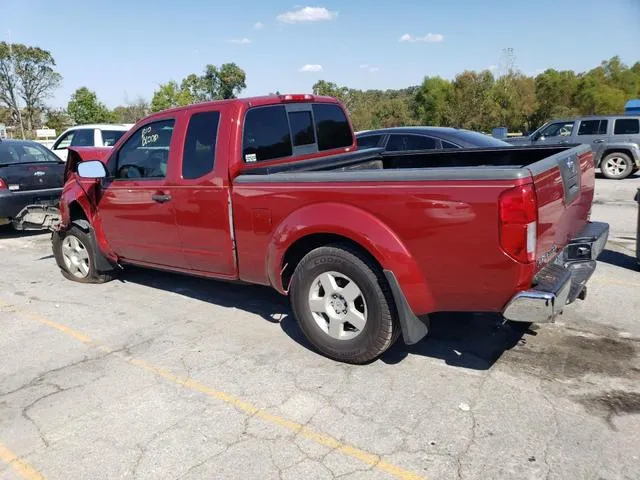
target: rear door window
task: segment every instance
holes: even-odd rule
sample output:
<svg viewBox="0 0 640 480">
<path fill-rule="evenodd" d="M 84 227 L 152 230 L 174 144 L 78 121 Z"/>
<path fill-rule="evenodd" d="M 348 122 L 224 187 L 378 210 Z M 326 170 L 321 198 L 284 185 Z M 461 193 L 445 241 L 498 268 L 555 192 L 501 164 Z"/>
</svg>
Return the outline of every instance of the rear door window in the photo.
<svg viewBox="0 0 640 480">
<path fill-rule="evenodd" d="M 640 119 L 616 119 L 614 126 L 614 135 L 621 135 L 636 134 L 640 133 Z"/>
<path fill-rule="evenodd" d="M 607 120 L 585 120 L 581 122 L 578 131 L 578 136 L 589 135 L 602 135 L 606 134 L 608 122 Z"/>
<path fill-rule="evenodd" d="M 112 146 L 124 135 L 125 131 L 109 130 L 101 130 L 103 146 Z"/>
<path fill-rule="evenodd" d="M 214 111 L 196 113 L 191 116 L 187 130 L 183 153 L 182 170 L 182 177 L 185 179 L 194 179 L 199 178 L 213 171 L 215 160 L 215 155 L 218 129 L 220 117 L 220 112 Z"/>
<path fill-rule="evenodd" d="M 432 150 L 437 148 L 436 142 L 433 138 L 421 135 L 399 134 L 392 134 L 389 139 L 386 149 L 388 151 L 400 151 L 423 150 Z"/>
<path fill-rule="evenodd" d="M 245 162 L 250 163 L 292 156 L 293 150 L 285 105 L 275 105 L 273 106 L 259 107 L 251 109 L 246 113 L 243 138 L 243 158 Z"/>
<path fill-rule="evenodd" d="M 81 147 L 86 146 L 94 146 L 95 142 L 95 134 L 93 129 L 80 129 L 76 130 L 71 142 L 71 146 L 77 146 Z"/>
<path fill-rule="evenodd" d="M 327 150 L 348 147 L 353 144 L 353 135 L 345 114 L 341 107 L 336 104 L 319 104 L 313 104 L 313 114 L 316 125 L 316 133 L 318 146 L 318 150 L 322 151 Z"/>
</svg>

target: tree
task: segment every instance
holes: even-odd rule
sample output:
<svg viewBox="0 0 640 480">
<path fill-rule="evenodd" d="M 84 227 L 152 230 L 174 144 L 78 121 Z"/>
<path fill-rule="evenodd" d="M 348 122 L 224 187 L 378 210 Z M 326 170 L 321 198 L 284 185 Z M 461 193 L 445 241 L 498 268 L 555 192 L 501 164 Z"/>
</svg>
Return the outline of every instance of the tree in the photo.
<svg viewBox="0 0 640 480">
<path fill-rule="evenodd" d="M 155 112 L 179 106 L 189 105 L 195 101 L 191 94 L 188 90 L 181 89 L 175 81 L 170 81 L 159 86 L 159 89 L 155 91 L 151 101 L 151 111 Z"/>
<path fill-rule="evenodd" d="M 451 115 L 449 106 L 453 92 L 452 84 L 448 81 L 439 77 L 426 77 L 421 85 L 418 89 L 415 96 L 415 113 L 417 118 L 422 124 L 436 126 L 447 125 Z"/>
<path fill-rule="evenodd" d="M 453 92 L 450 103 L 451 113 L 451 126 L 481 131 L 488 131 L 496 124 L 497 110 L 496 105 L 492 97 L 494 81 L 493 75 L 490 71 L 486 70 L 481 72 L 466 71 L 458 75 L 453 82 Z"/>
<path fill-rule="evenodd" d="M 54 129 L 59 136 L 62 132 L 73 125 L 73 122 L 65 110 L 61 109 L 50 109 L 45 112 L 45 125 L 49 128 Z"/>
<path fill-rule="evenodd" d="M 98 101 L 96 93 L 90 90 L 86 87 L 79 87 L 72 95 L 67 107 L 67 112 L 75 124 L 105 123 L 113 121 L 112 114 L 104 104 Z"/>
<path fill-rule="evenodd" d="M 149 114 L 150 110 L 149 103 L 140 96 L 136 101 L 125 106 L 120 105 L 115 108 L 112 113 L 114 121 L 117 123 L 135 123 Z"/>
<path fill-rule="evenodd" d="M 227 99 L 236 98 L 246 87 L 246 74 L 241 68 L 234 63 L 226 63 L 221 66 L 217 73 L 218 81 L 218 96 L 223 99 Z"/>
<path fill-rule="evenodd" d="M 16 65 L 13 53 L 13 45 L 5 42 L 0 42 L 0 102 L 8 108 L 15 123 L 20 126 L 23 139 L 25 135 L 19 101 L 19 81 L 17 76 L 15 67 Z"/>
<path fill-rule="evenodd" d="M 19 98 L 24 102 L 28 130 L 32 130 L 38 119 L 38 115 L 44 107 L 44 102 L 60 84 L 62 76 L 54 70 L 55 62 L 50 52 L 37 47 L 33 47 L 20 44 L 9 44 L 0 41 L 0 101 L 9 108 L 22 127 L 22 115 L 20 111 Z"/>
<path fill-rule="evenodd" d="M 190 74 L 179 83 L 175 81 L 170 81 L 159 86 L 159 89 L 155 91 L 151 102 L 151 111 L 158 111 L 173 107 L 215 100 L 235 98 L 246 86 L 246 73 L 234 63 L 226 63 L 219 68 L 210 64 L 206 65 L 202 75 Z"/>
</svg>

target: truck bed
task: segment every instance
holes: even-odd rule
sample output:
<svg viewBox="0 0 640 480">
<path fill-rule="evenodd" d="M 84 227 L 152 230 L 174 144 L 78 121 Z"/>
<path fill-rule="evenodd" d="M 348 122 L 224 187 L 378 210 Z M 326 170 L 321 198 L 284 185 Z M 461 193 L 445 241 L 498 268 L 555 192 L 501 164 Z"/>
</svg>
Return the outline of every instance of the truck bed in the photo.
<svg viewBox="0 0 640 480">
<path fill-rule="evenodd" d="M 264 252 L 272 238 L 281 234 L 273 230 L 292 214 L 290 228 L 303 229 L 308 218 L 314 218 L 317 233 L 349 231 L 353 221 L 350 212 L 357 211 L 373 217 L 401 240 L 418 264 L 431 291 L 426 293 L 417 285 L 404 286 L 414 312 L 479 310 L 490 311 L 501 308 L 513 294 L 514 285 L 519 290 L 529 287 L 533 275 L 551 261 L 557 252 L 586 224 L 594 190 L 594 167 L 589 146 L 523 147 L 382 154 L 379 149 L 362 150 L 317 160 L 294 162 L 283 165 L 250 168 L 234 179 L 233 198 L 238 254 L 240 258 L 240 276 L 249 281 L 268 284 L 269 280 L 258 272 L 264 272 Z M 537 237 L 536 260 L 533 264 L 518 264 L 499 248 L 498 199 L 505 190 L 524 184 L 534 184 L 537 198 Z M 465 294 L 461 295 L 458 286 L 465 284 Z"/>
<path fill-rule="evenodd" d="M 238 183 L 258 181 L 254 176 L 260 176 L 259 181 L 273 182 L 292 181 L 371 181 L 436 180 L 514 179 L 527 177 L 536 171 L 543 171 L 558 163 L 563 153 L 573 148 L 578 156 L 589 149 L 585 147 L 562 146 L 551 146 L 549 147 L 512 147 L 402 152 L 385 152 L 381 149 L 373 148 L 316 159 L 248 169 L 235 179 Z"/>
</svg>

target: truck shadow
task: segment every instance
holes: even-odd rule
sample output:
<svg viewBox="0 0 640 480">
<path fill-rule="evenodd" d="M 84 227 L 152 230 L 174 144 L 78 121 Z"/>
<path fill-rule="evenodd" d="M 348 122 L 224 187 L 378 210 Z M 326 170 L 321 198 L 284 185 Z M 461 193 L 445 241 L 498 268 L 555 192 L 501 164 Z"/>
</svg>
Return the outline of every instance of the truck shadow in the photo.
<svg viewBox="0 0 640 480">
<path fill-rule="evenodd" d="M 534 331 L 530 330 L 530 324 L 511 322 L 503 323 L 500 315 L 496 314 L 474 313 L 447 313 L 430 314 L 430 327 L 429 334 L 421 341 L 414 345 L 406 345 L 401 339 L 380 358 L 386 363 L 391 364 L 398 363 L 410 355 L 419 355 L 443 360 L 448 365 L 477 370 L 487 370 L 501 357 L 504 352 L 526 341 L 525 334 L 536 335 Z"/>
<path fill-rule="evenodd" d="M 500 324 L 498 315 L 492 314 L 449 313 L 432 315 L 429 335 L 419 343 L 411 346 L 405 345 L 401 337 L 379 360 L 388 364 L 399 363 L 411 354 L 441 359 L 449 365 L 478 370 L 488 370 L 505 351 L 517 345 L 526 333 L 534 333 L 528 330 L 529 324 Z M 300 345 L 315 352 L 314 347 L 306 340 L 292 314 L 287 297 L 282 296 L 269 287 L 228 283 L 206 279 L 129 267 L 118 279 L 123 283 L 129 282 L 167 291 L 219 306 L 238 309 L 259 316 L 271 323 L 278 324 L 285 334 Z"/>
<path fill-rule="evenodd" d="M 632 256 L 615 250 L 606 249 L 598 256 L 598 261 L 606 263 L 623 268 L 631 270 L 637 270 L 640 268 L 638 264 L 638 260 Z"/>
</svg>

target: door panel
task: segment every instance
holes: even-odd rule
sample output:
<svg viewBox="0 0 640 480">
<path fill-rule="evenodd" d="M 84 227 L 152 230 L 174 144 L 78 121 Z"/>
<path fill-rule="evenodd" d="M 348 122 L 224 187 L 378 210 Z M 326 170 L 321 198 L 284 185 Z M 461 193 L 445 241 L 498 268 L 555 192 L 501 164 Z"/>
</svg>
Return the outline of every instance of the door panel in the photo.
<svg viewBox="0 0 640 480">
<path fill-rule="evenodd" d="M 103 193 L 98 205 L 98 210 L 107 242 L 118 256 L 129 261 L 150 263 L 159 265 L 179 267 L 184 266 L 175 220 L 172 198 L 167 201 L 156 201 L 152 197 L 159 194 L 171 196 L 172 190 L 166 187 L 164 180 L 157 181 L 115 181 L 103 189 Z"/>
<path fill-rule="evenodd" d="M 218 148 L 218 138 L 225 138 L 229 142 L 230 132 L 226 131 L 229 126 L 220 124 L 220 112 L 208 110 L 193 113 L 189 119 L 181 159 L 181 177 L 180 186 L 174 188 L 176 223 L 186 262 L 189 269 L 224 276 L 235 276 L 236 272 L 235 253 L 233 247 L 229 189 L 219 172 L 216 173 L 216 156 Z"/>
<path fill-rule="evenodd" d="M 175 120 L 168 118 L 143 125 L 137 129 L 109 160 L 109 169 L 113 177 L 108 184 L 104 185 L 98 205 L 98 212 L 107 241 L 115 253 L 126 261 L 147 263 L 162 266 L 184 268 L 185 262 L 182 252 L 175 219 L 173 189 L 167 175 L 171 154 L 176 149 L 172 143 Z"/>
</svg>

